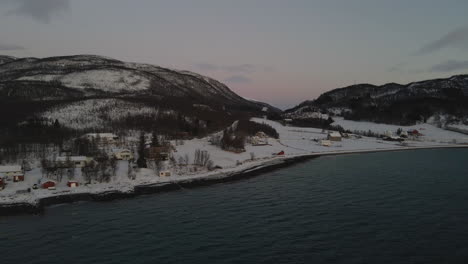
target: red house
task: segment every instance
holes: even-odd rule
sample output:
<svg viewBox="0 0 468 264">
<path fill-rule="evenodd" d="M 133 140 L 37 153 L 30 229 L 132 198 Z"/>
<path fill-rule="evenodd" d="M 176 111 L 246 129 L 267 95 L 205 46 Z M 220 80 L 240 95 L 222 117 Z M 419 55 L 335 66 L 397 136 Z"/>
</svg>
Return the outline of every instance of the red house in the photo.
<svg viewBox="0 0 468 264">
<path fill-rule="evenodd" d="M 20 182 L 24 181 L 24 175 L 16 175 L 14 176 L 13 177 L 13 181 L 16 182 Z"/>
<path fill-rule="evenodd" d="M 68 181 L 67 186 L 71 188 L 75 188 L 79 186 L 79 183 L 75 181 Z"/>
<path fill-rule="evenodd" d="M 1 191 L 4 187 L 4 182 L 2 178 L 0 178 L 0 189 Z"/>
<path fill-rule="evenodd" d="M 409 135 L 417 136 L 421 136 L 422 135 L 418 130 L 414 129 L 414 130 L 408 132 Z"/>
<path fill-rule="evenodd" d="M 53 181 L 44 181 L 46 182 L 42 183 L 42 187 L 45 189 L 52 188 L 50 187 L 55 187 L 56 185 L 57 184 Z"/>
<path fill-rule="evenodd" d="M 281 151 L 275 155 L 282 156 L 280 155 L 285 155 L 285 152 L 284 151 Z"/>
</svg>

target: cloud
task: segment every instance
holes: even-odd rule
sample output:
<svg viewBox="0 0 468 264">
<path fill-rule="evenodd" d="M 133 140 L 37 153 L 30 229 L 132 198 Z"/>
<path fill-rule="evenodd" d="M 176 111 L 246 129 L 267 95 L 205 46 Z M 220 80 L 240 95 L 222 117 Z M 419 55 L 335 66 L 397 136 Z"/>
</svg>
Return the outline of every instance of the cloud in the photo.
<svg viewBox="0 0 468 264">
<path fill-rule="evenodd" d="M 237 84 L 243 84 L 252 83 L 252 80 L 250 78 L 240 75 L 234 75 L 224 80 L 226 83 Z"/>
<path fill-rule="evenodd" d="M 17 15 L 30 17 L 40 22 L 45 23 L 49 23 L 52 17 L 60 14 L 69 10 L 70 8 L 70 0 L 0 0 L 0 3 L 9 3 L 17 6 L 5 14 L 10 15 Z"/>
<path fill-rule="evenodd" d="M 415 55 L 424 55 L 432 53 L 444 48 L 451 47 L 459 48 L 464 49 L 468 49 L 468 26 L 466 26 L 450 32 L 439 39 L 428 44 L 424 46 L 415 53 Z"/>
<path fill-rule="evenodd" d="M 463 70 L 468 69 L 468 60 L 463 61 L 453 60 L 448 60 L 448 61 L 437 64 L 432 67 L 431 68 L 431 72 L 450 72 L 459 70 Z"/>
<path fill-rule="evenodd" d="M 262 66 L 250 64 L 230 65 L 219 65 L 207 63 L 201 63 L 199 64 L 195 64 L 194 66 L 198 69 L 204 71 L 216 71 L 227 72 L 233 74 L 248 74 L 260 71 L 269 72 L 274 71 L 273 67 L 266 66 Z"/>
<path fill-rule="evenodd" d="M 26 49 L 24 47 L 19 45 L 5 44 L 0 43 L 0 51 L 11 51 L 18 50 L 22 50 Z"/>
</svg>

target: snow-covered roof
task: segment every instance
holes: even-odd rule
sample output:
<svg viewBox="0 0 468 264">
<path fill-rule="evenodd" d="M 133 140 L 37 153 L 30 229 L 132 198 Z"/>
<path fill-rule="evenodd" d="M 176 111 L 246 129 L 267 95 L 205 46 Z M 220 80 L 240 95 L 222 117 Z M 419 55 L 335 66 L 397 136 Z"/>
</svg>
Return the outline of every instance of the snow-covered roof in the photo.
<svg viewBox="0 0 468 264">
<path fill-rule="evenodd" d="M 22 167 L 18 165 L 12 165 L 8 166 L 0 166 L 0 173 L 16 172 L 20 172 L 22 171 Z"/>
<path fill-rule="evenodd" d="M 112 149 L 112 152 L 115 153 L 128 152 L 132 152 L 128 149 Z"/>
<path fill-rule="evenodd" d="M 43 184 L 47 182 L 52 182 L 56 184 L 57 182 L 54 180 L 53 180 L 46 178 L 42 178 L 39 180 L 39 184 Z"/>
<path fill-rule="evenodd" d="M 94 137 L 109 138 L 113 138 L 118 137 L 118 136 L 112 133 L 89 133 L 84 136 L 90 137 Z"/>
<path fill-rule="evenodd" d="M 56 161 L 64 162 L 68 160 L 75 162 L 78 161 L 86 161 L 89 159 L 85 156 L 73 156 L 67 157 L 61 156 L 63 157 L 57 157 Z"/>
<path fill-rule="evenodd" d="M 335 131 L 331 131 L 330 133 L 329 131 L 329 136 L 334 137 L 341 137 L 341 134 L 340 133 Z"/>
</svg>

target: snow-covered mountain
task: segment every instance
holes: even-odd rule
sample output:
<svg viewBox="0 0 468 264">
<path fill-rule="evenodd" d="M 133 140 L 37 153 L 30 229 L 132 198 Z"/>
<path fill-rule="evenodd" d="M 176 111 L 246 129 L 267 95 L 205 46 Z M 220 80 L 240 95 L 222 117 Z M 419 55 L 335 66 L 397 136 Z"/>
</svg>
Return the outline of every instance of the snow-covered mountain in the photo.
<svg viewBox="0 0 468 264">
<path fill-rule="evenodd" d="M 437 79 L 411 83 L 406 85 L 391 83 L 380 86 L 368 84 L 359 84 L 337 89 L 324 93 L 315 100 L 306 101 L 295 107 L 286 111 L 290 115 L 301 115 L 305 112 L 330 111 L 334 114 L 342 115 L 351 119 L 383 122 L 392 123 L 409 123 L 420 120 L 424 120 L 436 113 L 445 113 L 456 116 L 463 117 L 468 117 L 468 75 L 458 75 L 443 79 Z"/>
<path fill-rule="evenodd" d="M 254 110 L 261 110 L 265 105 L 244 99 L 232 91 L 225 85 L 213 79 L 191 72 L 174 70 L 147 64 L 125 62 L 106 57 L 91 55 L 75 55 L 77 56 L 54 57 L 40 59 L 34 58 L 16 58 L 5 56 L 0 56 L 0 97 L 7 98 L 36 100 L 82 98 L 94 96 L 159 97 L 159 98 L 170 97 L 185 98 L 194 103 L 227 105 Z"/>
</svg>

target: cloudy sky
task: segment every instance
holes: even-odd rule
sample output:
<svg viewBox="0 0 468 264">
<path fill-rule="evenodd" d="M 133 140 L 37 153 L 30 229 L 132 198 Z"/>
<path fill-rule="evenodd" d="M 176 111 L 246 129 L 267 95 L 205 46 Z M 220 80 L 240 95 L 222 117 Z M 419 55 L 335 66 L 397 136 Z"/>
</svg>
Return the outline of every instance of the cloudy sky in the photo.
<svg viewBox="0 0 468 264">
<path fill-rule="evenodd" d="M 380 84 L 391 82 L 406 83 L 425 79 L 445 77 L 468 72 L 468 0 L 392 0 L 178 0 L 0 0 L 0 54 L 22 57 L 41 57 L 80 54 L 97 54 L 123 60 L 150 63 L 168 67 L 195 71 L 215 78 L 225 83 L 242 96 L 265 101 L 284 108 L 315 97 L 328 90 L 362 82 Z"/>
</svg>

